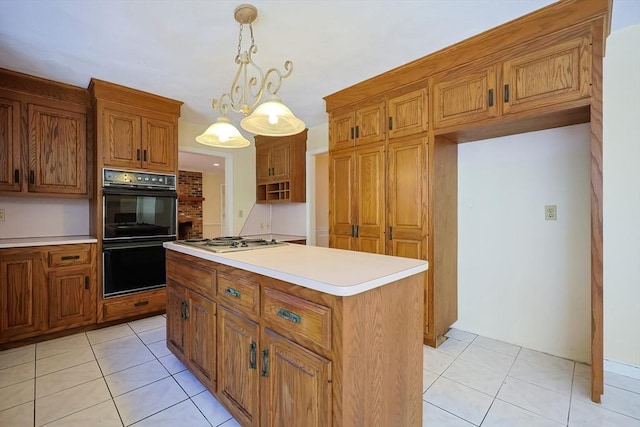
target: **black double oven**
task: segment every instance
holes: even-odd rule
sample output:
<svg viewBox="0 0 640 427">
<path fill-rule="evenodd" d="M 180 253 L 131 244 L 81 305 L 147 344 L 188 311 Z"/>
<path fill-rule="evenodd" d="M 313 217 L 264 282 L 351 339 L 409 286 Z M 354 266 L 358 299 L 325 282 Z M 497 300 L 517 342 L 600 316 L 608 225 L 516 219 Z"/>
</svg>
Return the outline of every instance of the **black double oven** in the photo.
<svg viewBox="0 0 640 427">
<path fill-rule="evenodd" d="M 103 296 L 106 298 L 141 291 L 164 287 L 166 282 L 164 242 L 176 240 L 177 196 L 175 175 L 107 169 L 103 169 L 103 264 Z"/>
</svg>

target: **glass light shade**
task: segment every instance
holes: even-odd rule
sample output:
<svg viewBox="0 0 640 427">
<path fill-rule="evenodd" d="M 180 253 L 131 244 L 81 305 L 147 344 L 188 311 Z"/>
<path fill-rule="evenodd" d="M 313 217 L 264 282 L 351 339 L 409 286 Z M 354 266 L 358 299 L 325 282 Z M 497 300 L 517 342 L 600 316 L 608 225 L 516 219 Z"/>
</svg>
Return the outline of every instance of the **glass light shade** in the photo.
<svg viewBox="0 0 640 427">
<path fill-rule="evenodd" d="M 305 129 L 305 124 L 292 113 L 290 109 L 283 104 L 277 97 L 272 97 L 257 107 L 252 114 L 241 120 L 240 124 L 243 129 L 254 134 L 268 136 L 286 136 L 298 134 Z"/>
<path fill-rule="evenodd" d="M 240 148 L 249 146 L 250 142 L 242 136 L 237 128 L 231 124 L 228 118 L 224 116 L 220 116 L 215 123 L 208 127 L 204 133 L 196 137 L 195 140 L 199 143 L 210 146 L 226 148 Z"/>
</svg>

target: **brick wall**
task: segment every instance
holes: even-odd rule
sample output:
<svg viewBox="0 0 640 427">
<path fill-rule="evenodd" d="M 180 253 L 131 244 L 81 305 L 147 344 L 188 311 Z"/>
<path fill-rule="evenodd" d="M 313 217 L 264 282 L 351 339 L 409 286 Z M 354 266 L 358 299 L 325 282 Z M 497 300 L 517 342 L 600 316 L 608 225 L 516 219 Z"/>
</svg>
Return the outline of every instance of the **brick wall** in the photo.
<svg viewBox="0 0 640 427">
<path fill-rule="evenodd" d="M 178 230 L 178 239 L 201 238 L 203 230 L 202 211 L 202 173 L 196 172 L 179 171 L 178 178 L 178 193 L 179 197 L 178 204 L 178 222 L 179 226 Z M 200 200 L 191 198 L 199 198 Z"/>
</svg>

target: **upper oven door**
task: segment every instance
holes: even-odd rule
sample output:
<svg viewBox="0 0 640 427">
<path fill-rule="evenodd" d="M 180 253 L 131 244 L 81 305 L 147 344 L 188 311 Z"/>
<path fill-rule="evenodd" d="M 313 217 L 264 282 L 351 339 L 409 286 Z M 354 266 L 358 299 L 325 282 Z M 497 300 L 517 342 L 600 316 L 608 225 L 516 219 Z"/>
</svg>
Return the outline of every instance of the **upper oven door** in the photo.
<svg viewBox="0 0 640 427">
<path fill-rule="evenodd" d="M 110 187 L 104 187 L 103 192 L 103 239 L 108 240 L 123 239 L 176 237 L 177 192 L 172 190 L 154 190 L 146 189 L 142 190 Z"/>
</svg>

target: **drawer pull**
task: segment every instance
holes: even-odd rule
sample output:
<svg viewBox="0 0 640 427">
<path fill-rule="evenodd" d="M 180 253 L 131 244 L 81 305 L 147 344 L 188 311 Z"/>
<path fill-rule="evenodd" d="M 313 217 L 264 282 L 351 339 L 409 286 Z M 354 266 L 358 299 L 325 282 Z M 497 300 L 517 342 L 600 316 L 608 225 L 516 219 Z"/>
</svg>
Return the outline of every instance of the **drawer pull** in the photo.
<svg viewBox="0 0 640 427">
<path fill-rule="evenodd" d="M 149 301 L 139 301 L 141 302 L 137 302 L 133 305 L 136 307 L 139 307 L 144 306 L 149 304 Z"/>
<path fill-rule="evenodd" d="M 241 292 L 233 288 L 229 287 L 228 286 L 225 290 L 225 293 L 236 298 L 240 298 L 241 296 Z"/>
<path fill-rule="evenodd" d="M 261 353 L 262 353 L 262 365 L 261 376 L 264 377 L 268 377 L 269 369 L 269 364 L 268 366 L 269 360 L 269 353 L 268 349 L 264 349 Z"/>
<path fill-rule="evenodd" d="M 290 311 L 283 308 L 280 308 L 277 313 L 278 316 L 284 319 L 298 324 L 301 323 L 301 316 L 295 313 Z"/>
<path fill-rule="evenodd" d="M 250 369 L 256 369 L 257 355 L 257 349 L 256 342 L 254 341 L 250 343 L 249 354 L 249 365 Z"/>
<path fill-rule="evenodd" d="M 65 261 L 70 260 L 75 260 L 80 259 L 80 255 L 66 255 L 68 256 L 63 256 L 62 255 L 61 260 Z"/>
</svg>

